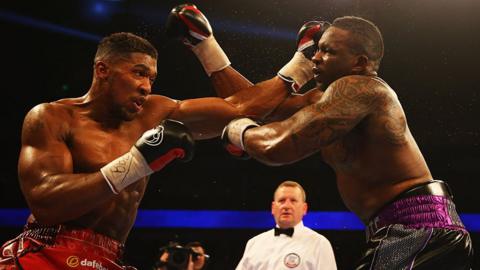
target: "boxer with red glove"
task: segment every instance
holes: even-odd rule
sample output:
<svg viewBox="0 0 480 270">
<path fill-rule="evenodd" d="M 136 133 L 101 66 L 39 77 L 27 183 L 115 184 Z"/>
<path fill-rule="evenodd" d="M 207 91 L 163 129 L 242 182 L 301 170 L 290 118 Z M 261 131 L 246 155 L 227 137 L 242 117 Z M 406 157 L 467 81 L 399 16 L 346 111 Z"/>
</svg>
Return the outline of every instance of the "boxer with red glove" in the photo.
<svg viewBox="0 0 480 270">
<path fill-rule="evenodd" d="M 231 64 L 228 58 L 213 36 L 212 29 L 208 20 L 198 8 L 192 4 L 183 4 L 174 7 L 167 18 L 166 31 L 167 36 L 181 38 L 184 44 L 192 50 L 199 60 L 208 76 L 210 76 L 214 72 L 222 70 Z"/>
<path fill-rule="evenodd" d="M 182 38 L 184 44 L 191 48 L 202 64 L 206 72 L 209 76 L 216 71 L 220 71 L 231 64 L 223 50 L 214 39 L 211 26 L 207 19 L 203 14 L 195 5 L 189 4 L 183 4 L 173 8 L 168 18 L 166 27 L 168 36 Z M 313 78 L 313 64 L 310 59 L 317 49 L 317 44 L 321 36 L 330 24 L 323 21 L 311 21 L 304 24 L 299 31 L 297 37 L 297 51 L 289 62 L 278 72 L 278 76 L 291 85 L 292 93 L 297 93 L 303 85 Z"/>
</svg>

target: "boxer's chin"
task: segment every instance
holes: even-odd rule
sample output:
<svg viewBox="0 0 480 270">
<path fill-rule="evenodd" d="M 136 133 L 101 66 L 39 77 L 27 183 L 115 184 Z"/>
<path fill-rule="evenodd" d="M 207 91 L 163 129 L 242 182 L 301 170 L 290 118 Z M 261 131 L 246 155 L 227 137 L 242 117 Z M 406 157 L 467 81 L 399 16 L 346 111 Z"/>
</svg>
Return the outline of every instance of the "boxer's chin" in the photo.
<svg viewBox="0 0 480 270">
<path fill-rule="evenodd" d="M 127 121 L 131 121 L 136 118 L 136 116 L 140 113 L 136 112 L 132 112 L 125 109 L 121 110 L 121 116 L 122 120 Z"/>
</svg>

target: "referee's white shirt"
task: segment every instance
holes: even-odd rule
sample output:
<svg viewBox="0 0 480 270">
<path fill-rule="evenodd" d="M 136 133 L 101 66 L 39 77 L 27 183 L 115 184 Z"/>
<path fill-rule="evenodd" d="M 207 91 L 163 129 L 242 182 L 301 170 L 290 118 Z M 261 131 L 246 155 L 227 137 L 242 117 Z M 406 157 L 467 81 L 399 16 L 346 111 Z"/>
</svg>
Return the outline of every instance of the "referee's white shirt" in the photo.
<svg viewBox="0 0 480 270">
<path fill-rule="evenodd" d="M 292 237 L 282 234 L 278 236 L 274 236 L 274 229 L 269 230 L 254 237 L 248 241 L 242 258 L 236 268 L 236 270 L 336 270 L 336 263 L 332 247 L 328 239 L 309 228 L 304 226 L 302 221 L 294 227 L 294 233 Z"/>
</svg>

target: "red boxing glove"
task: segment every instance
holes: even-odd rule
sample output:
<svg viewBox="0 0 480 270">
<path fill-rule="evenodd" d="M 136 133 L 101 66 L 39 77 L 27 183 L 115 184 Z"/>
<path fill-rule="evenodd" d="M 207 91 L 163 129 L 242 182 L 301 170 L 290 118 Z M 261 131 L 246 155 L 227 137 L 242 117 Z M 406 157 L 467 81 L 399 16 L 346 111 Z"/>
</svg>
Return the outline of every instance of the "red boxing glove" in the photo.
<svg viewBox="0 0 480 270">
<path fill-rule="evenodd" d="M 199 60 L 208 76 L 210 76 L 213 72 L 222 70 L 231 64 L 228 58 L 213 36 L 211 25 L 203 13 L 193 4 L 182 4 L 173 8 L 167 19 L 166 30 L 167 36 L 181 38 L 183 43 L 192 50 Z"/>
</svg>

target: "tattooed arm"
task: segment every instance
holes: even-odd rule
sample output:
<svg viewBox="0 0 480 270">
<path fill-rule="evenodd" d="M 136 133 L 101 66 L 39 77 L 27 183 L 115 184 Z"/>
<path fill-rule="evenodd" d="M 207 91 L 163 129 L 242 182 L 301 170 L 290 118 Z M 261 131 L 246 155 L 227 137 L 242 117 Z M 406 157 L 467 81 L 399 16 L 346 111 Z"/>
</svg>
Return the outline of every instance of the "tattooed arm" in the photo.
<svg viewBox="0 0 480 270">
<path fill-rule="evenodd" d="M 319 151 L 321 147 L 326 146 L 339 139 L 352 130 L 356 125 L 370 114 L 383 102 L 386 92 L 385 86 L 376 80 L 365 76 L 348 76 L 340 79 L 331 84 L 318 102 L 304 108 L 285 121 L 277 122 L 255 128 L 248 129 L 244 134 L 244 144 L 247 151 L 251 156 L 265 164 L 278 165 L 293 163 Z"/>
</svg>

